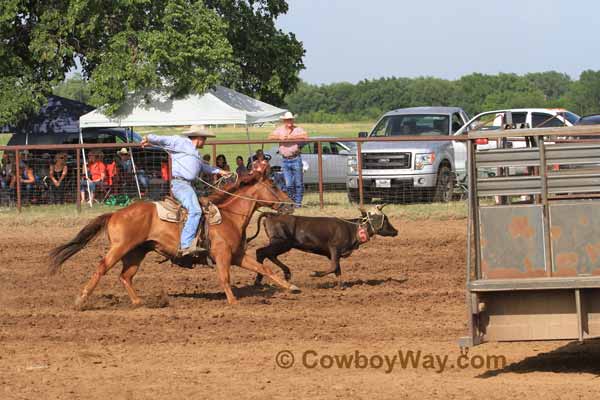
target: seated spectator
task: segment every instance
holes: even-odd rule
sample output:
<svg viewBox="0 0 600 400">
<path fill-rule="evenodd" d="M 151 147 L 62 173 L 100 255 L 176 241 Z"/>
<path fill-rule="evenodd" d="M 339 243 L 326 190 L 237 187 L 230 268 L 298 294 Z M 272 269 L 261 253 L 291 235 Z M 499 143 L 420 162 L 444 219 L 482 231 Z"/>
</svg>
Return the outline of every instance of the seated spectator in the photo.
<svg viewBox="0 0 600 400">
<path fill-rule="evenodd" d="M 5 189 L 9 188 L 14 177 L 14 164 L 10 157 L 8 152 L 4 152 L 1 160 L 0 161 L 0 189 Z"/>
<path fill-rule="evenodd" d="M 227 161 L 225 155 L 221 154 L 219 154 L 216 159 L 216 166 L 221 169 L 226 171 L 230 171 L 230 167 L 227 163 Z"/>
<path fill-rule="evenodd" d="M 64 181 L 67 175 L 68 169 L 66 162 L 67 154 L 62 152 L 56 154 L 54 158 L 54 163 L 50 164 L 48 176 L 49 180 L 49 191 L 50 201 L 54 204 L 60 204 L 64 203 L 65 192 Z"/>
<path fill-rule="evenodd" d="M 49 176 L 50 174 L 50 167 L 52 163 L 52 156 L 48 153 L 43 153 L 40 157 L 32 159 L 30 165 L 33 169 L 35 180 L 35 191 L 33 200 L 39 204 L 44 203 L 49 204 L 49 191 L 51 183 Z"/>
<path fill-rule="evenodd" d="M 97 187 L 102 185 L 106 175 L 106 166 L 102 161 L 103 155 L 101 151 L 92 151 L 89 155 L 89 160 L 87 168 L 87 178 L 82 179 L 80 189 L 82 203 L 85 203 L 85 194 L 89 187 L 89 198 L 88 202 L 91 207 L 94 200 L 94 195 Z"/>
<path fill-rule="evenodd" d="M 32 201 L 36 185 L 36 179 L 34 174 L 33 169 L 29 164 L 28 156 L 25 156 L 23 161 L 21 161 L 20 165 L 21 175 L 20 180 L 22 193 L 22 197 L 25 204 L 29 204 Z"/>
<path fill-rule="evenodd" d="M 244 164 L 244 160 L 242 156 L 238 155 L 236 158 L 236 166 L 237 164 L 236 172 L 239 177 L 248 173 L 248 170 Z"/>
<path fill-rule="evenodd" d="M 133 173 L 133 169 L 132 162 L 130 155 L 127 149 L 126 148 L 122 148 L 116 153 L 119 157 L 118 164 L 119 171 L 123 173 L 127 173 L 129 174 Z"/>
<path fill-rule="evenodd" d="M 202 158 L 204 163 L 210 165 L 211 157 L 209 154 L 204 154 Z"/>
<path fill-rule="evenodd" d="M 119 157 L 117 164 L 118 173 L 120 176 L 120 181 L 126 193 L 132 195 L 137 195 L 137 185 L 138 183 L 142 194 L 147 191 L 149 184 L 149 179 L 146 175 L 144 170 L 140 170 L 134 171 L 134 161 L 132 156 L 126 148 L 122 148 L 116 153 Z M 137 176 L 137 184 L 136 181 L 136 174 Z"/>
<path fill-rule="evenodd" d="M 258 149 L 254 157 L 254 161 L 252 162 L 252 166 L 251 170 L 254 171 L 263 172 L 266 177 L 270 174 L 270 165 L 264 154 L 263 150 L 259 149 Z"/>
<path fill-rule="evenodd" d="M 15 184 L 16 180 L 15 173 L 15 165 L 14 161 L 9 153 L 4 152 L 1 160 L 0 161 L 0 204 L 5 204 L 10 205 L 14 201 L 15 195 Z"/>
</svg>

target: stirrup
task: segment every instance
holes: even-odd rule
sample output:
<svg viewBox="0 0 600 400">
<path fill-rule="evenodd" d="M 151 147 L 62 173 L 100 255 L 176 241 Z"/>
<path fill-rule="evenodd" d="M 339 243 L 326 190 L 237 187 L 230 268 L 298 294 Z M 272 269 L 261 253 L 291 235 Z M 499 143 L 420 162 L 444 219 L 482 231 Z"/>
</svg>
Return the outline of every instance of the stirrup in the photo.
<svg viewBox="0 0 600 400">
<path fill-rule="evenodd" d="M 208 252 L 208 250 L 201 247 L 198 247 L 193 245 L 191 246 L 183 249 L 179 249 L 177 256 L 180 257 L 184 257 L 188 256 L 195 257 L 204 253 Z"/>
</svg>

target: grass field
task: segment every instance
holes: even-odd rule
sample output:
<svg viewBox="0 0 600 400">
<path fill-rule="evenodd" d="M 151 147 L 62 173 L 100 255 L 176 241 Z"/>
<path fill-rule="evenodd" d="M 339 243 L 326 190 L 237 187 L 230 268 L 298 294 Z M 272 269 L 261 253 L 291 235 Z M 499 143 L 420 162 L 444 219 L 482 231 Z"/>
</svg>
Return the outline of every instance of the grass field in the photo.
<svg viewBox="0 0 600 400">
<path fill-rule="evenodd" d="M 81 221 L 86 221 L 101 214 L 118 210 L 120 208 L 103 205 L 97 205 L 92 208 L 83 207 L 81 213 L 77 212 L 75 204 L 69 205 L 42 205 L 23 207 L 22 212 L 18 213 L 15 208 L 0 208 L 0 228 L 7 229 L 25 225 L 52 228 L 70 227 Z M 409 220 L 440 220 L 463 219 L 467 216 L 466 202 L 452 202 L 450 203 L 388 205 L 385 209 L 386 214 Z M 343 193 L 325 193 L 327 201 L 324 209 L 319 208 L 318 193 L 309 193 L 305 198 L 305 207 L 296 211 L 296 215 L 316 216 L 357 217 L 359 213 L 356 205 L 348 204 Z"/>
</svg>

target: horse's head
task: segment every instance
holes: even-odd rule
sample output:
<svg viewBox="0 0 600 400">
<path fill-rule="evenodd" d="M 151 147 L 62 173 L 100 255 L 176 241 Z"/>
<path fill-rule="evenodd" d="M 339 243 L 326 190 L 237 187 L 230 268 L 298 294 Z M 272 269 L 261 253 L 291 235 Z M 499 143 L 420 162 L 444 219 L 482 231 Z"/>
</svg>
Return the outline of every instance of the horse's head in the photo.
<svg viewBox="0 0 600 400">
<path fill-rule="evenodd" d="M 277 186 L 273 180 L 266 176 L 266 171 L 261 171 L 253 170 L 252 173 L 256 179 L 256 183 L 253 185 L 254 189 L 253 197 L 257 200 L 257 205 L 264 207 L 269 207 L 279 212 L 290 213 L 294 211 L 293 201 Z"/>
</svg>

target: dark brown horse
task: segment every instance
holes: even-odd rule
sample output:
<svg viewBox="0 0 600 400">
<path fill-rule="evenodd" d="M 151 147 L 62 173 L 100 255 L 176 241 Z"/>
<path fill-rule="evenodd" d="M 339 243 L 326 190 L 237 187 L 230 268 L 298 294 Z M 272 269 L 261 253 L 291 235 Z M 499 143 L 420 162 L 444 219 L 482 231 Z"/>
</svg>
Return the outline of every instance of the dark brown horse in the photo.
<svg viewBox="0 0 600 400">
<path fill-rule="evenodd" d="M 102 231 L 106 230 L 110 245 L 110 249 L 98 265 L 95 272 L 76 300 L 76 307 L 81 308 L 100 280 L 120 259 L 123 263 L 120 279 L 134 305 L 141 305 L 141 300 L 137 295 L 132 285 L 132 280 L 146 254 L 150 251 L 155 251 L 169 258 L 174 257 L 178 249 L 180 237 L 180 230 L 178 224 L 163 221 L 158 218 L 155 205 L 149 202 L 137 202 L 118 211 L 102 215 L 94 219 L 79 232 L 76 237 L 69 242 L 52 250 L 50 272 L 55 273 L 64 262 L 82 249 Z M 266 178 L 258 172 L 239 178 L 236 183 L 223 188 L 223 192 L 211 195 L 208 199 L 218 206 L 222 214 L 222 224 L 211 226 L 209 233 L 211 245 L 210 254 L 215 261 L 220 283 L 227 297 L 228 304 L 238 303 L 230 285 L 230 265 L 236 265 L 254 272 L 266 275 L 283 288 L 293 291 L 300 291 L 297 287 L 276 276 L 270 268 L 259 263 L 245 251 L 245 230 L 253 214 L 258 207 L 264 206 L 279 210 L 287 207 L 292 202 L 271 180 Z"/>
</svg>

